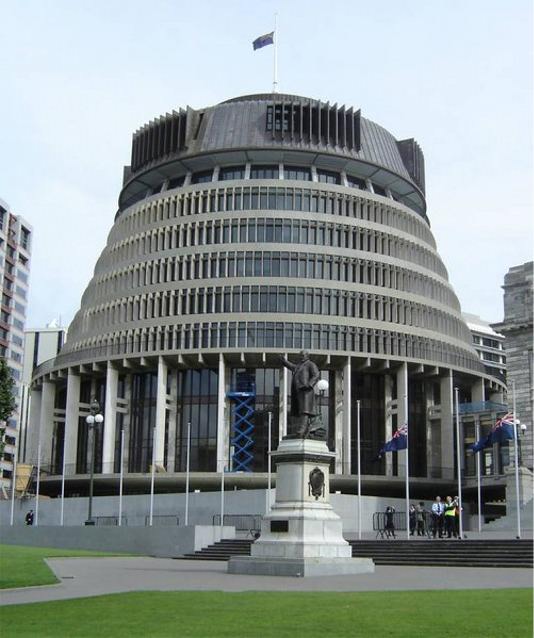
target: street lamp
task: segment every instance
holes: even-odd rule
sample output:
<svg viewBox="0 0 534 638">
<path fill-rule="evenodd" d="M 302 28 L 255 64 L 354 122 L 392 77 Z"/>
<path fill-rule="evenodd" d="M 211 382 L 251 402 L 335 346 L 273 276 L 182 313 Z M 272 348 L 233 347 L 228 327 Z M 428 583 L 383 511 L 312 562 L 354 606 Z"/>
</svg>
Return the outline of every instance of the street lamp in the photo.
<svg viewBox="0 0 534 638">
<path fill-rule="evenodd" d="M 87 425 L 91 434 L 90 473 L 89 499 L 88 508 L 88 517 L 84 524 L 87 526 L 94 526 L 95 522 L 92 517 L 93 482 L 94 476 L 95 444 L 95 426 L 99 425 L 103 422 L 104 418 L 100 411 L 100 405 L 96 398 L 94 398 L 90 406 L 90 413 L 86 418 Z"/>
</svg>

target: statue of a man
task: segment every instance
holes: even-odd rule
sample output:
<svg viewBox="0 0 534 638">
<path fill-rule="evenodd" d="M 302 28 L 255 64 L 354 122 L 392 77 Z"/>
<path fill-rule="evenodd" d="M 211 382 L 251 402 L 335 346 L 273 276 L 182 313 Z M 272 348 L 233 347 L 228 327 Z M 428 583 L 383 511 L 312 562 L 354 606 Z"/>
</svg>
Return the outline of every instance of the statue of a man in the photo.
<svg viewBox="0 0 534 638">
<path fill-rule="evenodd" d="M 291 407 L 290 414 L 298 424 L 299 428 L 297 434 L 300 436 L 306 437 L 309 432 L 310 419 L 314 417 L 318 414 L 315 397 L 314 387 L 320 378 L 320 373 L 316 364 L 310 360 L 308 352 L 303 350 L 300 354 L 300 360 L 297 364 L 293 364 L 284 357 L 280 357 L 282 364 L 293 372 L 291 388 Z"/>
</svg>

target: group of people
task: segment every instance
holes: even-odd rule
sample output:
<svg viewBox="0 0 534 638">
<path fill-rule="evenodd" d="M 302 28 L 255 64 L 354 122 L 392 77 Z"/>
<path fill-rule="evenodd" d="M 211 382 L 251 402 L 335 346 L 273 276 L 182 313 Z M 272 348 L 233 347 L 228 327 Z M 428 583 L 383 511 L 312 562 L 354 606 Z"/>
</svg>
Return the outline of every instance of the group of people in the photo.
<svg viewBox="0 0 534 638">
<path fill-rule="evenodd" d="M 410 536 L 431 536 L 435 538 L 460 538 L 460 508 L 458 496 L 452 497 L 448 495 L 443 503 L 440 496 L 437 495 L 429 513 L 425 508 L 425 504 L 421 501 L 416 505 L 409 505 L 409 526 Z M 384 518 L 384 529 L 387 538 L 395 538 L 395 526 L 394 519 L 395 509 L 391 506 L 387 506 Z"/>
<path fill-rule="evenodd" d="M 446 535 L 449 539 L 453 537 L 460 539 L 460 511 L 459 496 L 453 497 L 447 496 L 445 502 L 442 502 L 440 496 L 437 496 L 431 508 L 432 522 L 432 534 L 433 538 L 437 537 L 442 538 Z"/>
</svg>

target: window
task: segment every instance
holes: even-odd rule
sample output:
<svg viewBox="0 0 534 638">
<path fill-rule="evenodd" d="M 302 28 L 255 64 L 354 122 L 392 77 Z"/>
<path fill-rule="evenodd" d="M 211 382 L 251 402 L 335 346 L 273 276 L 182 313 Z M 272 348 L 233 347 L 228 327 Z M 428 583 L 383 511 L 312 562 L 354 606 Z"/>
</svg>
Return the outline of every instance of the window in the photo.
<svg viewBox="0 0 534 638">
<path fill-rule="evenodd" d="M 384 188 L 374 183 L 373 182 L 373 187 L 374 193 L 382 196 L 386 196 L 386 193 Z"/>
<path fill-rule="evenodd" d="M 245 175 L 245 166 L 231 166 L 229 167 L 221 167 L 219 174 L 219 181 L 244 179 Z"/>
<path fill-rule="evenodd" d="M 185 176 L 179 176 L 181 177 L 176 177 L 172 179 L 170 179 L 168 183 L 167 190 L 173 189 L 179 187 L 183 185 L 185 180 Z"/>
<path fill-rule="evenodd" d="M 341 181 L 340 174 L 335 172 L 318 169 L 317 171 L 318 181 L 323 183 L 334 184 L 340 185 Z"/>
<path fill-rule="evenodd" d="M 191 184 L 197 184 L 204 183 L 212 181 L 213 174 L 213 170 L 204 171 L 193 173 L 191 180 Z"/>
<path fill-rule="evenodd" d="M 310 169 L 306 167 L 288 166 L 284 166 L 284 179 L 289 180 L 298 180 L 311 181 L 311 176 Z"/>
<path fill-rule="evenodd" d="M 350 188 L 351 187 L 366 190 L 366 185 L 364 180 L 354 176 L 348 175 L 347 176 L 347 182 Z"/>
<path fill-rule="evenodd" d="M 250 179 L 279 179 L 279 165 L 251 165 Z"/>
</svg>

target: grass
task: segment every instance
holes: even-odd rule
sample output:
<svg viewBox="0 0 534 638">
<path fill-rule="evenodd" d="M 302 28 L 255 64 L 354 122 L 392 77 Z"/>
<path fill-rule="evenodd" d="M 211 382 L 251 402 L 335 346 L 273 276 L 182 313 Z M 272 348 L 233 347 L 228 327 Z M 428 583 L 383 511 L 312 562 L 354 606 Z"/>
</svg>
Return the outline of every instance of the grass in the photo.
<svg viewBox="0 0 534 638">
<path fill-rule="evenodd" d="M 248 637 L 335 638 L 420 638 L 532 638 L 532 593 L 530 589 L 499 590 L 412 591 L 400 592 L 329 593 L 250 592 L 242 593 L 204 592 L 143 592 L 109 595 L 99 597 L 4 607 L 0 609 L 3 638 L 21 638 L 26 636 L 82 638 L 105 634 L 112 638 L 131 637 L 230 638 Z"/>
<path fill-rule="evenodd" d="M 117 555 L 107 553 L 91 551 L 34 547 L 0 544 L 0 589 L 55 584 L 58 580 L 46 564 L 43 558 L 62 557 L 103 556 Z"/>
</svg>

